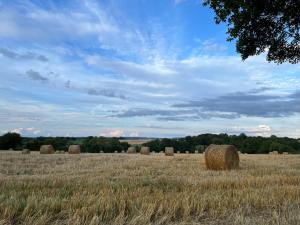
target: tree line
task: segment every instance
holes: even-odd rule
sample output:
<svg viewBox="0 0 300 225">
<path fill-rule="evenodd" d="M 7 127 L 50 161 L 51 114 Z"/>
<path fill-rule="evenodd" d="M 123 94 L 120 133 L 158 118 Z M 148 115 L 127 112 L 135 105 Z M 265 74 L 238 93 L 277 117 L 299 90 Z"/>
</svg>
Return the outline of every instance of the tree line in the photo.
<svg viewBox="0 0 300 225">
<path fill-rule="evenodd" d="M 188 136 L 181 138 L 169 138 L 155 139 L 142 145 L 147 146 L 154 152 L 164 151 L 164 147 L 174 147 L 174 150 L 182 152 L 188 151 L 192 153 L 196 151 L 203 152 L 208 145 L 213 144 L 231 144 L 237 147 L 238 150 L 244 153 L 255 154 L 264 153 L 268 153 L 272 151 L 295 153 L 300 153 L 300 140 L 286 137 L 277 137 L 273 135 L 270 137 L 256 137 L 248 136 L 243 133 L 239 135 L 215 134 L 203 134 L 196 136 Z M 41 145 L 51 144 L 57 150 L 67 150 L 69 145 L 74 144 L 80 144 L 82 152 L 86 152 L 97 153 L 102 152 L 109 153 L 126 151 L 130 145 L 126 142 L 120 142 L 119 138 L 95 137 L 32 137 L 34 138 L 26 137 L 21 137 L 21 135 L 16 133 L 6 133 L 0 137 L 0 149 L 3 150 L 14 149 L 18 150 L 25 149 L 29 149 L 33 151 L 38 151 Z M 138 151 L 141 146 L 137 146 Z"/>
<path fill-rule="evenodd" d="M 272 151 L 277 151 L 280 153 L 284 152 L 295 153 L 300 153 L 300 144 L 299 140 L 291 138 L 285 137 L 277 137 L 273 135 L 270 137 L 262 137 L 260 136 L 256 137 L 248 136 L 243 133 L 239 135 L 215 134 L 203 134 L 196 136 L 187 136 L 183 138 L 171 138 L 156 139 L 144 144 L 146 146 L 150 147 L 152 151 L 157 151 L 155 152 L 163 151 L 165 147 L 174 147 L 174 150 L 182 152 L 188 151 L 193 153 L 194 151 L 203 152 L 208 145 L 213 144 L 231 144 L 237 147 L 237 149 L 243 153 L 256 154 L 264 153 L 268 153 Z"/>
<path fill-rule="evenodd" d="M 35 138 L 27 137 L 22 137 L 17 133 L 6 133 L 0 137 L 0 150 L 16 149 L 14 150 L 28 149 L 32 151 L 39 151 L 41 145 L 51 145 L 57 150 L 62 150 L 67 151 L 68 147 L 73 144 L 77 144 L 81 146 L 81 152 L 85 152 L 98 153 L 102 151 L 107 153 L 126 151 L 129 146 L 128 142 L 120 142 L 117 138 L 95 137 L 89 136 L 91 137 L 33 137 Z"/>
</svg>

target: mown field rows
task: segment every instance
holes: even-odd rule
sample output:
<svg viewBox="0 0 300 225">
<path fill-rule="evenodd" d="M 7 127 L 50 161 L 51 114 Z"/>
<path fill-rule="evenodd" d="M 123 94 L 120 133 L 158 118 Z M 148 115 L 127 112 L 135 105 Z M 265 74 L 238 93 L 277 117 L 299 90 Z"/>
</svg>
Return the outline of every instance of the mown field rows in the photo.
<svg viewBox="0 0 300 225">
<path fill-rule="evenodd" d="M 148 155 L 131 154 L 115 154 L 41 155 L 35 152 L 25 156 L 18 152 L 9 152 L 1 151 L 0 156 L 0 224 L 30 224 L 34 225 L 51 224 L 132 224 L 140 225 L 147 224 L 250 224 L 264 225 L 269 224 L 300 224 L 300 155 L 240 155 L 240 161 L 241 169 L 233 171 L 206 171 L 203 154 L 177 154 L 173 157 L 168 157 L 161 154 Z"/>
</svg>

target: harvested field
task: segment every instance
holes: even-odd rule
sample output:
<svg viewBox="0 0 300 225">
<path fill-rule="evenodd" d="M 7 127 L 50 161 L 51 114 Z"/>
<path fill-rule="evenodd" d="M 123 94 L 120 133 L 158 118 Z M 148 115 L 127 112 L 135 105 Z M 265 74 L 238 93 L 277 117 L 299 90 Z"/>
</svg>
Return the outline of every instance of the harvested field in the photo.
<svg viewBox="0 0 300 225">
<path fill-rule="evenodd" d="M 30 225 L 55 224 L 108 224 L 134 224 L 138 225 L 149 224 L 206 224 L 210 225 L 225 224 L 261 225 L 274 224 L 287 225 L 300 224 L 300 155 L 240 155 L 240 165 L 241 169 L 229 171 L 210 171 L 206 169 L 203 154 L 177 154 L 173 157 L 166 157 L 160 154 L 146 156 L 138 154 L 82 154 L 78 155 L 60 154 L 41 155 L 37 152 L 33 152 L 29 155 L 23 155 L 18 152 L 11 152 L 1 151 L 0 156 L 0 224 L 26 224 Z"/>
</svg>

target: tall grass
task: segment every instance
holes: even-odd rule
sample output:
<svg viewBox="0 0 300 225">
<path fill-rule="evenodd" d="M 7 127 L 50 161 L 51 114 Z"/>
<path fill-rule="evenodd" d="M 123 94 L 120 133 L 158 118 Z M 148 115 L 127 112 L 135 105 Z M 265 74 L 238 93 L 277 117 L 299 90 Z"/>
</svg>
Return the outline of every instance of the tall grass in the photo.
<svg viewBox="0 0 300 225">
<path fill-rule="evenodd" d="M 19 153 L 12 153 L 0 152 L 0 224 L 30 224 L 34 225 L 55 224 L 84 224 L 88 225 L 99 224 L 128 224 L 132 225 L 155 224 L 249 224 L 263 225 L 270 224 L 300 224 L 300 157 L 295 155 L 240 155 L 242 169 L 234 171 L 209 171 L 205 169 L 203 155 L 197 154 L 182 154 L 169 157 L 159 154 L 149 156 L 121 154 L 44 155 L 34 153 L 30 155 L 23 155 Z"/>
</svg>

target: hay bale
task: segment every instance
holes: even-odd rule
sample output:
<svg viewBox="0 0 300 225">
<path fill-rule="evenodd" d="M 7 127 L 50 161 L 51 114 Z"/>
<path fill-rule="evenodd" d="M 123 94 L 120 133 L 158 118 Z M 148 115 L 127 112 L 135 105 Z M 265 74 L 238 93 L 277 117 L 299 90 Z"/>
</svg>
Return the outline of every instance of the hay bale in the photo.
<svg viewBox="0 0 300 225">
<path fill-rule="evenodd" d="M 168 156 L 174 156 L 174 148 L 172 147 L 165 147 L 165 155 Z"/>
<path fill-rule="evenodd" d="M 30 150 L 28 149 L 23 149 L 22 152 L 22 154 L 30 154 Z"/>
<path fill-rule="evenodd" d="M 121 153 L 125 153 L 124 149 L 123 151 L 122 149 Z"/>
<path fill-rule="evenodd" d="M 195 150 L 195 154 L 198 154 L 200 152 L 197 150 Z"/>
<path fill-rule="evenodd" d="M 273 151 L 272 154 L 277 155 L 278 155 L 278 151 Z"/>
<path fill-rule="evenodd" d="M 284 155 L 288 155 L 290 153 L 286 152 L 281 153 Z"/>
<path fill-rule="evenodd" d="M 142 148 L 141 146 L 140 154 L 146 155 L 150 155 L 150 147 L 143 146 Z"/>
<path fill-rule="evenodd" d="M 55 154 L 60 154 L 60 151 L 58 149 L 56 152 L 55 150 Z"/>
<path fill-rule="evenodd" d="M 127 153 L 130 154 L 135 154 L 136 152 L 136 147 L 132 146 L 128 148 Z"/>
<path fill-rule="evenodd" d="M 104 151 L 100 151 L 100 153 L 104 153 Z"/>
<path fill-rule="evenodd" d="M 40 148 L 40 154 L 54 154 L 55 152 L 55 150 L 52 145 L 42 145 Z"/>
<path fill-rule="evenodd" d="M 118 151 L 114 151 L 114 153 L 118 153 Z"/>
<path fill-rule="evenodd" d="M 68 149 L 68 153 L 71 154 L 80 154 L 81 150 L 80 145 L 70 145 Z"/>
<path fill-rule="evenodd" d="M 177 151 L 176 154 L 180 154 L 180 151 Z"/>
<path fill-rule="evenodd" d="M 61 149 L 60 154 L 65 154 L 65 152 L 66 151 L 62 150 Z"/>
<path fill-rule="evenodd" d="M 223 170 L 238 169 L 239 167 L 239 156 L 236 148 L 232 145 L 217 145 L 211 144 L 206 148 L 205 153 L 205 162 L 207 169 L 218 170 Z"/>
<path fill-rule="evenodd" d="M 186 154 L 189 154 L 189 151 L 185 151 Z"/>
</svg>

